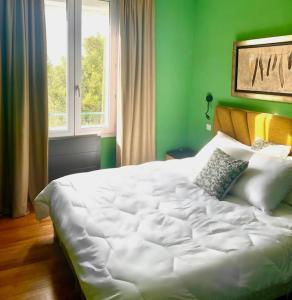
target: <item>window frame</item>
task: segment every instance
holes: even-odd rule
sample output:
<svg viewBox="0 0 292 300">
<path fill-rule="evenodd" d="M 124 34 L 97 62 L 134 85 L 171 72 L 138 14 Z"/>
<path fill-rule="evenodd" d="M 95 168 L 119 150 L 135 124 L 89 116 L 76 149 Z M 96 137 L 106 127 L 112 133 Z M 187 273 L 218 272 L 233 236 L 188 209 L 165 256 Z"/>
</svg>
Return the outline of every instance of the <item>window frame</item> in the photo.
<svg viewBox="0 0 292 300">
<path fill-rule="evenodd" d="M 49 128 L 49 138 L 86 135 L 91 134 L 96 134 L 103 137 L 110 136 L 115 136 L 116 132 L 116 106 L 117 84 L 117 80 L 118 36 L 117 11 L 117 0 L 98 0 L 100 1 L 109 2 L 109 18 L 110 24 L 109 47 L 109 68 L 107 92 L 108 94 L 106 105 L 108 110 L 108 121 L 106 126 L 83 128 L 81 128 L 81 99 L 80 95 L 81 73 L 81 28 L 82 0 L 66 0 L 67 24 L 67 94 L 68 130 L 54 130 Z"/>
</svg>

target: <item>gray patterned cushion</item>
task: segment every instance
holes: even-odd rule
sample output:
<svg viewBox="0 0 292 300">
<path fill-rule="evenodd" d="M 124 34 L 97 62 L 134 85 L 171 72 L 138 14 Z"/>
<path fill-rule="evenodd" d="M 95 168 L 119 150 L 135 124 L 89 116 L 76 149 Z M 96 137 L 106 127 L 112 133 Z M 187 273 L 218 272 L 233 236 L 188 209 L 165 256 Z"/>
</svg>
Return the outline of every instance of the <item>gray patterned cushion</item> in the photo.
<svg viewBox="0 0 292 300">
<path fill-rule="evenodd" d="M 256 138 L 256 139 L 252 145 L 251 148 L 252 150 L 257 151 L 261 150 L 269 146 L 274 145 L 275 144 L 266 141 L 260 138 Z"/>
<path fill-rule="evenodd" d="M 213 153 L 209 160 L 207 164 L 202 170 L 195 180 L 194 183 L 203 189 L 212 196 L 216 196 L 219 200 L 223 199 L 232 185 L 239 177 L 242 173 L 248 166 L 248 162 L 241 160 L 237 160 L 233 158 L 221 150 L 217 148 Z"/>
</svg>

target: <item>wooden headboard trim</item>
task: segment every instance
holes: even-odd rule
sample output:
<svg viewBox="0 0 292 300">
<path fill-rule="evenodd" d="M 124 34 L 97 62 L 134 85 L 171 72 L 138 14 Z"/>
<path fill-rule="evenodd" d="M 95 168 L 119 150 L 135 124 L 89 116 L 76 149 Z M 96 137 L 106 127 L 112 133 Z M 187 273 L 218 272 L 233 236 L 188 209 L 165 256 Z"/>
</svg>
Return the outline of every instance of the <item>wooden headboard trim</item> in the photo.
<svg viewBox="0 0 292 300">
<path fill-rule="evenodd" d="M 292 118 L 285 117 L 271 114 L 245 110 L 231 107 L 217 106 L 214 119 L 214 129 L 215 133 L 219 130 L 231 136 L 237 140 L 247 145 L 251 145 L 257 136 L 267 141 L 278 144 L 288 145 L 292 147 Z M 290 154 L 292 156 L 292 148 Z"/>
</svg>

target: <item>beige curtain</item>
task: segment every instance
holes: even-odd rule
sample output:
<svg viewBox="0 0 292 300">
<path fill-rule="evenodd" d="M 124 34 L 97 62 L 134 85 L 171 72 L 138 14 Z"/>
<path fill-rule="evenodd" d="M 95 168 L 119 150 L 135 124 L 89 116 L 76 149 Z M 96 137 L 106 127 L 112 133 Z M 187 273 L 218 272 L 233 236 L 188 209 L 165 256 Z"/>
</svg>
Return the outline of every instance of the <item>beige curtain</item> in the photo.
<svg viewBox="0 0 292 300">
<path fill-rule="evenodd" d="M 118 9 L 119 15 L 120 51 L 119 59 L 120 63 L 120 84 L 118 100 L 117 133 L 117 160 L 120 165 L 137 164 L 153 160 L 155 159 L 155 60 L 154 37 L 154 0 L 120 0 Z"/>
<path fill-rule="evenodd" d="M 46 45 L 44 8 L 43 0 L 10 0 L 8 1 L 0 1 L 0 36 L 1 40 L 0 61 L 0 161 L 0 214 L 9 214 L 15 217 L 25 215 L 28 211 L 28 198 L 33 199 L 36 195 L 47 183 L 47 150 L 48 131 L 47 110 Z"/>
</svg>

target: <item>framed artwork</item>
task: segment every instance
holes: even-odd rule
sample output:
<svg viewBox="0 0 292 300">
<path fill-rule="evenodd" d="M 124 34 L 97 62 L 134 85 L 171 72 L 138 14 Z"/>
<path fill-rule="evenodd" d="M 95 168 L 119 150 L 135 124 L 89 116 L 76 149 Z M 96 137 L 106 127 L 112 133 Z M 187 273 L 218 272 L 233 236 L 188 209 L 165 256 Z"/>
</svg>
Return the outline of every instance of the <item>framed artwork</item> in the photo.
<svg viewBox="0 0 292 300">
<path fill-rule="evenodd" d="M 231 94 L 234 96 L 264 100 L 292 103 L 292 35 L 236 42 L 234 42 L 233 51 L 232 91 Z"/>
</svg>

